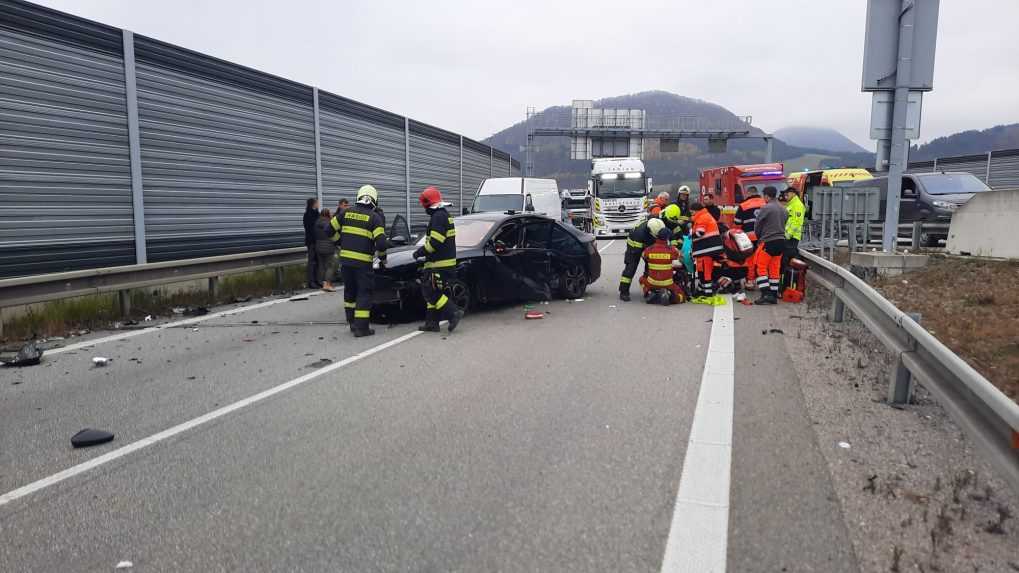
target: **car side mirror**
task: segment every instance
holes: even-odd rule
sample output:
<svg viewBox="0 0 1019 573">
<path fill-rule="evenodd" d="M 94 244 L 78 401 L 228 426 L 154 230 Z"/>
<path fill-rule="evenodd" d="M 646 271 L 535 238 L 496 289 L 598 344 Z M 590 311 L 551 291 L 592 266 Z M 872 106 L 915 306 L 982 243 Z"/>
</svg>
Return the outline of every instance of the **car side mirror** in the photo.
<svg viewBox="0 0 1019 573">
<path fill-rule="evenodd" d="M 527 212 L 533 212 L 535 209 L 533 203 L 533 201 L 531 195 L 527 195 L 525 199 L 525 206 L 524 210 Z"/>
<path fill-rule="evenodd" d="M 407 243 L 407 238 L 403 236 L 398 235 L 391 238 L 390 241 L 395 245 L 405 246 Z"/>
<path fill-rule="evenodd" d="M 470 214 L 470 210 L 469 208 L 465 206 L 466 207 L 462 207 L 461 213 L 463 214 L 461 215 L 466 215 Z"/>
</svg>

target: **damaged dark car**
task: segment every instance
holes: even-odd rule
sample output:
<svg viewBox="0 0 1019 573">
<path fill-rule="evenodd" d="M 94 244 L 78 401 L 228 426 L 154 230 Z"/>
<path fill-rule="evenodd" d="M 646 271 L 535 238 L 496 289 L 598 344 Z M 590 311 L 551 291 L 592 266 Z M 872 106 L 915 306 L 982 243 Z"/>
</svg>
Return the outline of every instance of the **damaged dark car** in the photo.
<svg viewBox="0 0 1019 573">
<path fill-rule="evenodd" d="M 528 213 L 478 213 L 455 218 L 457 249 L 456 279 L 446 286 L 446 294 L 461 308 L 469 311 L 490 303 L 547 300 L 556 296 L 564 298 L 578 298 L 583 296 L 588 285 L 600 278 L 601 262 L 594 236 L 544 216 Z M 376 272 L 373 316 L 393 318 L 398 314 L 423 312 L 424 304 L 420 291 L 421 261 L 414 261 L 413 256 L 416 245 L 389 249 L 386 267 Z M 409 233 L 404 222 L 394 220 L 392 239 L 394 243 L 404 242 Z"/>
</svg>

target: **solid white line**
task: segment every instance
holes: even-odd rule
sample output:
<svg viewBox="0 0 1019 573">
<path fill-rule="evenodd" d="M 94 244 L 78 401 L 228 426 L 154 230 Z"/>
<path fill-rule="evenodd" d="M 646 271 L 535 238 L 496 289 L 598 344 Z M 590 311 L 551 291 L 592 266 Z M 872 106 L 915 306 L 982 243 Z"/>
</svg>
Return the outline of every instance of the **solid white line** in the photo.
<svg viewBox="0 0 1019 573">
<path fill-rule="evenodd" d="M 117 334 L 84 341 L 52 349 L 46 350 L 44 354 L 51 355 L 92 347 L 101 344 L 125 339 L 166 329 L 200 323 L 210 320 L 271 306 L 289 301 L 291 297 L 287 297 L 263 302 L 243 307 L 238 307 L 210 314 L 157 325 L 151 327 L 123 332 Z M 324 293 L 318 292 L 309 292 L 306 296 L 317 296 Z M 303 296 L 301 293 L 293 296 Z M 336 290 L 341 292 L 342 287 Z"/>
<path fill-rule="evenodd" d="M 722 573 L 726 570 L 734 390 L 734 326 L 732 302 L 727 300 L 725 305 L 715 307 L 708 351 L 701 382 L 661 571 L 670 573 L 683 572 L 713 572 Z"/>
<path fill-rule="evenodd" d="M 120 458 L 146 447 L 157 443 L 280 393 L 411 339 L 420 334 L 420 330 L 409 333 L 302 376 L 210 412 L 82 463 L 4 494 L 0 496 L 1 506 Z"/>
<path fill-rule="evenodd" d="M 599 254 L 603 253 L 603 252 L 617 240 L 613 239 L 612 239 L 603 247 L 598 250 Z"/>
</svg>

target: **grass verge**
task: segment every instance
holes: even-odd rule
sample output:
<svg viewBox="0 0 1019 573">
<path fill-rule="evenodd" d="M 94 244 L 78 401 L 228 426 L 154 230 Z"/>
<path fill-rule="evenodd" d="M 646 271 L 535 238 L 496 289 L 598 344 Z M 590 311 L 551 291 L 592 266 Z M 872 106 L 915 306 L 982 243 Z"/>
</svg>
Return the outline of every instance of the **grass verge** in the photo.
<svg viewBox="0 0 1019 573">
<path fill-rule="evenodd" d="M 275 269 L 266 269 L 259 271 L 225 277 L 220 281 L 217 298 L 213 298 L 207 290 L 170 291 L 159 289 L 138 289 L 131 292 L 131 314 L 127 317 L 120 316 L 116 293 L 79 297 L 54 301 L 32 308 L 22 315 L 4 321 L 3 338 L 4 343 L 54 336 L 65 336 L 71 332 L 112 327 L 115 323 L 130 320 L 141 320 L 148 315 L 155 317 L 172 315 L 173 307 L 204 306 L 233 302 L 239 298 L 265 296 L 275 293 Z M 305 270 L 303 265 L 284 267 L 283 293 L 301 288 L 305 279 Z"/>
<path fill-rule="evenodd" d="M 995 261 L 932 255 L 927 267 L 901 276 L 881 278 L 874 285 L 902 311 L 921 313 L 923 326 L 1013 400 L 1019 401 L 1019 288 L 1019 261 Z"/>
</svg>

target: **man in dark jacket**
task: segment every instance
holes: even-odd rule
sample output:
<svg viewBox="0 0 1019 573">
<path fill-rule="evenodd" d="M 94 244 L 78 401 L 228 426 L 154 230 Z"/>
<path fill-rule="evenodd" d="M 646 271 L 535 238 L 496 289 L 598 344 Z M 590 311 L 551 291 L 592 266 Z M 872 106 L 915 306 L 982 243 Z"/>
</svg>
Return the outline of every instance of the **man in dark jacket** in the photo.
<svg viewBox="0 0 1019 573">
<path fill-rule="evenodd" d="M 422 285 L 422 293 L 426 303 L 426 322 L 418 329 L 425 332 L 440 332 L 440 319 L 445 318 L 448 322 L 448 331 L 453 332 L 464 313 L 444 292 L 445 287 L 456 277 L 456 232 L 453 219 L 445 208 L 448 204 L 444 202 L 438 189 L 431 185 L 420 194 L 419 202 L 429 216 L 429 221 L 425 236 L 424 244 L 415 251 L 414 259 L 424 258 Z"/>
<path fill-rule="evenodd" d="M 785 228 L 788 216 L 785 208 L 777 199 L 777 191 L 775 187 L 767 186 L 764 190 L 765 205 L 757 211 L 755 230 L 761 246 L 756 255 L 756 284 L 761 296 L 754 304 L 776 304 L 781 274 L 781 265 L 782 257 L 786 249 Z"/>
<path fill-rule="evenodd" d="M 335 217 L 330 221 L 335 234 L 332 239 L 339 242 L 341 271 L 344 284 L 344 304 L 347 321 L 355 337 L 373 336 L 374 330 L 370 328 L 370 315 L 374 277 L 373 266 L 374 259 L 378 258 L 381 266 L 385 264 L 386 254 L 386 238 L 383 219 L 376 211 L 378 196 L 376 189 L 369 184 L 358 189 L 355 205 L 345 210 L 340 217 Z"/>
<path fill-rule="evenodd" d="M 303 224 L 305 235 L 305 244 L 307 251 L 307 268 L 306 281 L 308 288 L 317 289 L 323 287 L 317 281 L 318 269 L 317 256 L 315 244 L 314 226 L 319 217 L 319 202 L 317 198 L 308 198 L 306 204 L 306 209 L 303 219 Z"/>
</svg>

